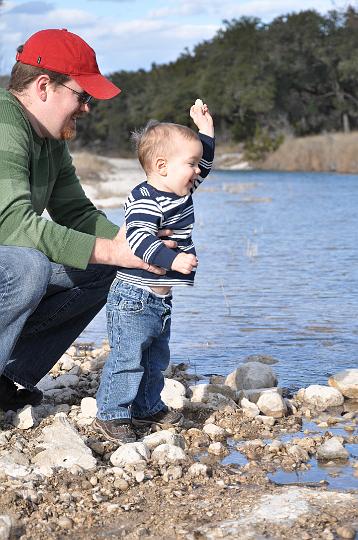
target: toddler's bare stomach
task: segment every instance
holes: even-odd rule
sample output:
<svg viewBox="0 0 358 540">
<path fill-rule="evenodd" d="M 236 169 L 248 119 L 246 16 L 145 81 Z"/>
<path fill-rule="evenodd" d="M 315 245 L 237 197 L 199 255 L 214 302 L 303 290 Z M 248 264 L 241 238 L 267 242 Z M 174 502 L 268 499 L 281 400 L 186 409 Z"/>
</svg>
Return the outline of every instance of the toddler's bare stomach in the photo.
<svg viewBox="0 0 358 540">
<path fill-rule="evenodd" d="M 170 293 L 171 291 L 171 287 L 165 286 L 158 286 L 153 287 L 149 287 L 153 290 L 154 293 L 161 295 L 166 295 Z"/>
</svg>

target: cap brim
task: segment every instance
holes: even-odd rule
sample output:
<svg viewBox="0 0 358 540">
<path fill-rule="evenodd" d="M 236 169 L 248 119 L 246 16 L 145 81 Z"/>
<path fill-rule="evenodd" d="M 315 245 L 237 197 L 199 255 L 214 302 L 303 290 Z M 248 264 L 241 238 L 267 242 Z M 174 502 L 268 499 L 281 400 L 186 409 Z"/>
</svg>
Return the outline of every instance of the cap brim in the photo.
<svg viewBox="0 0 358 540">
<path fill-rule="evenodd" d="M 113 98 L 121 92 L 121 89 L 115 85 L 105 77 L 98 73 L 99 74 L 92 74 L 70 75 L 81 87 L 85 91 L 96 99 L 102 99 L 104 100 Z"/>
</svg>

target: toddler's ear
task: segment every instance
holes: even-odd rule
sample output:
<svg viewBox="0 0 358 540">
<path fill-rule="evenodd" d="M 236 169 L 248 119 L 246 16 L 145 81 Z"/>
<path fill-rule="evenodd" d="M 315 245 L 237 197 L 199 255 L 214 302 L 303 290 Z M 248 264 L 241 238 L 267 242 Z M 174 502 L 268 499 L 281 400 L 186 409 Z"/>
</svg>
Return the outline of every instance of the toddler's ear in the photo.
<svg viewBox="0 0 358 540">
<path fill-rule="evenodd" d="M 155 166 L 156 168 L 156 172 L 162 176 L 166 176 L 167 174 L 167 161 L 165 158 L 159 157 L 156 160 Z"/>
</svg>

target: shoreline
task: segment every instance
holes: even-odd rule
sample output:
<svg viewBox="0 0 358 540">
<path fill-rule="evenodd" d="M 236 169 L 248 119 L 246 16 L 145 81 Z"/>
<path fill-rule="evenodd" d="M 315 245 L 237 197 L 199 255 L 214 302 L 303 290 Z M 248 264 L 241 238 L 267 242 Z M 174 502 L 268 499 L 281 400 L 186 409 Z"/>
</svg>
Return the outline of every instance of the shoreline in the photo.
<svg viewBox="0 0 358 540">
<path fill-rule="evenodd" d="M 203 383 L 197 375 L 189 374 L 184 364 L 168 366 L 162 399 L 170 406 L 184 411 L 185 419 L 182 426 L 139 432 L 140 442 L 119 446 L 103 439 L 91 426 L 96 413 L 95 395 L 101 370 L 108 355 L 108 343 L 95 350 L 90 344 L 75 343 L 38 385 L 44 393 L 44 403 L 37 407 L 28 406 L 16 413 L 9 412 L 4 415 L 0 435 L 0 530 L 7 526 L 8 537 L 26 540 L 58 540 L 69 537 L 85 540 L 125 536 L 130 539 L 163 538 L 163 524 L 167 539 L 193 539 L 239 538 L 245 540 L 267 537 L 277 539 L 300 538 L 308 540 L 346 538 L 354 538 L 357 528 L 358 488 L 336 489 L 337 467 L 349 468 L 351 480 L 358 484 L 358 461 L 352 450 L 357 445 L 358 401 L 343 396 L 342 392 L 358 397 L 357 369 L 352 370 L 344 386 L 338 375 L 325 386 L 311 386 L 290 397 L 283 397 L 272 366 L 276 361 L 272 357 L 256 355 L 248 358 L 226 377 L 213 376 L 209 383 Z M 325 467 L 327 481 L 310 480 L 308 476 L 316 459 Z M 262 388 L 241 390 L 248 378 Z"/>
</svg>

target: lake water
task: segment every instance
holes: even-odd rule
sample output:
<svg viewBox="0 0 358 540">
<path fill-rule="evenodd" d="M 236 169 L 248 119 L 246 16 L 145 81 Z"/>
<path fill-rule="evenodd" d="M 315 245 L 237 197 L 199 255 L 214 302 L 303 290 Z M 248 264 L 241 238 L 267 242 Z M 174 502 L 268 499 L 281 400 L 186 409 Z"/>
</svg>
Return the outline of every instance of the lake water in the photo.
<svg viewBox="0 0 358 540">
<path fill-rule="evenodd" d="M 280 362 L 274 366 L 280 384 L 293 390 L 312 384 L 326 384 L 329 375 L 345 368 L 358 367 L 358 267 L 357 263 L 358 217 L 358 176 L 316 173 L 289 173 L 250 171 L 217 171 L 212 173 L 195 195 L 196 221 L 194 237 L 199 259 L 199 267 L 194 288 L 179 288 L 174 291 L 174 303 L 171 348 L 173 363 L 187 362 L 191 371 L 200 374 L 228 374 L 250 354 L 269 354 Z M 81 336 L 79 340 L 100 342 L 106 337 L 105 318 L 103 310 Z M 123 219 L 122 209 L 106 211 L 109 218 L 120 224 Z"/>
</svg>

